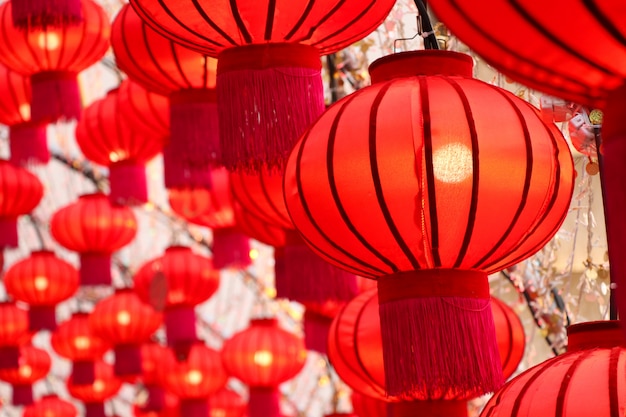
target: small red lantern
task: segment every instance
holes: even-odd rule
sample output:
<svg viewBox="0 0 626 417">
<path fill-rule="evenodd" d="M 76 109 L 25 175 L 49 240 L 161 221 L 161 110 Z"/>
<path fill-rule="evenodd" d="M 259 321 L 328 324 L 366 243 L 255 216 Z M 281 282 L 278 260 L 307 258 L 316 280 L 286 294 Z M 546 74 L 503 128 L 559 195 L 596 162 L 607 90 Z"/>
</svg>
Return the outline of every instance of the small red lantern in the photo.
<svg viewBox="0 0 626 417">
<path fill-rule="evenodd" d="M 179 397 L 181 415 L 187 417 L 205 417 L 209 415 L 209 407 L 208 398 L 224 386 L 227 380 L 228 376 L 222 364 L 220 353 L 206 346 L 198 341 L 190 347 L 189 354 L 185 360 L 180 361 L 172 355 L 168 356 L 162 365 L 164 369 L 164 385 L 166 389 Z"/>
<path fill-rule="evenodd" d="M 60 118 L 71 119 L 78 119 L 81 111 L 80 96 L 77 81 L 77 73 L 97 62 L 105 53 L 109 45 L 110 26 L 107 14 L 99 5 L 91 0 L 81 0 L 84 21 L 74 26 L 58 27 L 50 26 L 24 31 L 12 24 L 12 6 L 14 2 L 4 2 L 0 8 L 0 61 L 13 70 L 24 75 L 30 75 L 32 90 L 31 119 L 36 122 L 55 121 Z"/>
<path fill-rule="evenodd" d="M 51 360 L 50 356 L 45 350 L 34 347 L 31 345 L 24 345 L 19 348 L 19 365 L 17 368 L 5 369 L 0 369 L 0 380 L 8 383 L 12 385 L 12 405 L 18 406 L 21 405 L 29 405 L 33 403 L 33 399 L 32 384 L 45 377 L 51 369 Z"/>
<path fill-rule="evenodd" d="M 151 132 L 129 123 L 127 118 L 119 116 L 137 111 L 129 105 L 129 101 L 122 101 L 118 89 L 113 89 L 103 98 L 94 102 L 83 110 L 83 114 L 76 128 L 76 140 L 81 150 L 88 159 L 98 164 L 109 168 L 110 198 L 113 204 L 136 205 L 146 203 L 148 199 L 145 164 L 160 152 L 166 140 L 166 136 L 153 136 Z M 143 94 L 148 95 L 146 90 Z"/>
<path fill-rule="evenodd" d="M 142 370 L 141 381 L 147 393 L 147 398 L 144 404 L 137 408 L 139 411 L 148 413 L 151 412 L 161 412 L 166 406 L 166 393 L 163 387 L 164 373 L 164 369 L 162 365 L 169 357 L 173 355 L 171 350 L 155 342 L 151 342 L 141 345 L 141 366 Z"/>
<path fill-rule="evenodd" d="M 174 348 L 183 350 L 197 339 L 196 332 L 195 306 L 205 301 L 213 295 L 219 286 L 219 271 L 213 268 L 212 259 L 193 253 L 190 247 L 174 246 L 167 248 L 163 256 L 150 260 L 139 269 L 134 278 L 134 289 L 141 299 L 159 310 L 163 310 L 167 344 Z"/>
<path fill-rule="evenodd" d="M 67 382 L 67 387 L 69 392 L 73 397 L 82 401 L 85 407 L 85 417 L 106 417 L 104 406 L 104 402 L 116 395 L 122 385 L 122 381 L 115 376 L 112 366 L 102 361 L 95 362 L 95 380 L 90 384 L 83 384 L 76 383 L 72 375 Z"/>
<path fill-rule="evenodd" d="M 46 395 L 36 402 L 35 403 L 24 408 L 23 417 L 77 417 L 78 413 L 76 407 L 71 403 L 61 399 L 54 395 Z"/>
<path fill-rule="evenodd" d="M 111 254 L 131 242 L 137 233 L 137 221 L 131 208 L 112 205 L 106 195 L 99 193 L 80 196 L 77 201 L 54 212 L 50 222 L 50 231 L 55 240 L 67 249 L 80 253 L 80 285 L 111 285 Z"/>
<path fill-rule="evenodd" d="M 33 251 L 29 257 L 15 263 L 6 272 L 3 279 L 6 290 L 12 297 L 29 305 L 28 315 L 29 321 L 29 330 L 33 331 L 44 330 L 54 330 L 56 326 L 56 305 L 72 296 L 79 287 L 79 275 L 77 269 L 69 263 L 55 256 L 54 252 L 45 250 Z"/>
<path fill-rule="evenodd" d="M 72 380 L 77 384 L 92 384 L 95 379 L 94 363 L 98 360 L 109 350 L 111 346 L 110 342 L 95 335 L 89 323 L 89 315 L 85 313 L 74 313 L 70 319 L 60 324 L 56 330 L 52 333 L 50 341 L 52 348 L 60 355 L 72 361 Z"/>
<path fill-rule="evenodd" d="M 133 417 L 183 417 L 180 412 L 179 402 L 178 398 L 173 394 L 169 392 L 165 392 L 164 397 L 164 406 L 158 411 L 155 410 L 153 411 L 142 410 L 142 408 L 137 406 L 133 406 Z"/>
<path fill-rule="evenodd" d="M 302 339 L 280 328 L 276 319 L 256 319 L 251 321 L 248 328 L 234 335 L 224 343 L 222 351 L 222 360 L 228 373 L 248 385 L 250 389 L 250 396 L 248 406 L 248 417 L 280 417 L 280 410 L 278 385 L 293 377 L 303 368 L 306 358 L 306 350 Z"/>
<path fill-rule="evenodd" d="M 26 311 L 18 307 L 12 302 L 0 302 L 0 369 L 16 369 L 19 365 L 19 346 L 29 339 L 30 335 L 28 329 L 28 315 Z"/>
<path fill-rule="evenodd" d="M 209 417 L 242 417 L 246 414 L 247 404 L 244 398 L 235 392 L 227 388 L 223 388 L 209 398 Z"/>
<path fill-rule="evenodd" d="M 162 322 L 162 315 L 154 310 L 151 306 L 141 301 L 135 292 L 130 289 L 119 289 L 111 296 L 98 302 L 89 317 L 89 322 L 92 330 L 97 336 L 110 342 L 114 347 L 115 357 L 114 370 L 116 376 L 138 375 L 142 373 L 141 344 L 148 341 L 150 337 L 160 326 Z"/>
<path fill-rule="evenodd" d="M 18 0 L 13 3 L 12 8 L 12 20 L 14 25 L 18 28 L 23 30 L 44 29 L 49 26 L 57 27 L 61 28 L 78 24 L 83 21 L 82 8 L 80 0 Z"/>
</svg>

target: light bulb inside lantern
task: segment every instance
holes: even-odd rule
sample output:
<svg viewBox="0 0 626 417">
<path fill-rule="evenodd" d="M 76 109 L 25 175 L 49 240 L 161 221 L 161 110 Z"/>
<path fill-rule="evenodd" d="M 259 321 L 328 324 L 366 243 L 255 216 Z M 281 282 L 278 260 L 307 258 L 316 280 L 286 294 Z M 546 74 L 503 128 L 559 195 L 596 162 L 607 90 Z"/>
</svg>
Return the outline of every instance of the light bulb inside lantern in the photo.
<svg viewBox="0 0 626 417">
<path fill-rule="evenodd" d="M 189 384 L 194 385 L 198 385 L 202 382 L 203 378 L 203 377 L 202 373 L 198 370 L 193 369 L 195 370 L 190 370 L 186 375 L 186 380 Z"/>
<path fill-rule="evenodd" d="M 254 353 L 253 362 L 257 365 L 263 367 L 267 367 L 271 365 L 273 361 L 273 356 L 271 352 L 266 350 L 259 350 L 261 351 L 257 351 Z"/>
<path fill-rule="evenodd" d="M 211 408 L 210 413 L 210 417 L 226 417 L 226 411 L 222 409 L 217 409 Z"/>
<path fill-rule="evenodd" d="M 60 36 L 56 32 L 50 31 L 40 32 L 37 37 L 37 46 L 42 49 L 49 51 L 53 51 L 58 49 L 61 45 L 61 41 Z"/>
<path fill-rule="evenodd" d="M 36 276 L 34 279 L 33 284 L 36 290 L 41 291 L 45 291 L 49 286 L 49 281 L 47 277 L 43 276 Z"/>
<path fill-rule="evenodd" d="M 116 320 L 118 324 L 122 326 L 126 326 L 130 324 L 131 320 L 131 316 L 129 312 L 128 311 L 122 310 L 117 313 Z"/>
<path fill-rule="evenodd" d="M 18 371 L 19 375 L 23 378 L 30 378 L 32 374 L 32 368 L 28 365 L 23 365 L 21 366 L 20 366 Z"/>
<path fill-rule="evenodd" d="M 31 115 L 31 107 L 29 103 L 23 103 L 19 106 L 18 110 L 21 116 L 24 120 L 29 120 Z"/>
<path fill-rule="evenodd" d="M 77 349 L 82 350 L 88 349 L 90 346 L 90 341 L 88 337 L 84 336 L 79 336 L 74 339 L 74 345 Z"/>
<path fill-rule="evenodd" d="M 109 157 L 110 161 L 113 162 L 118 162 L 126 158 L 127 156 L 126 152 L 125 152 L 122 150 L 116 150 L 118 151 L 114 151 L 110 152 Z"/>
<path fill-rule="evenodd" d="M 446 183 L 460 183 L 472 175 L 473 171 L 472 151 L 466 145 L 459 143 L 451 143 L 438 148 L 433 153 L 433 170 L 435 178 L 440 181 Z"/>
<path fill-rule="evenodd" d="M 104 381 L 100 380 L 101 379 L 96 379 L 93 383 L 92 387 L 95 392 L 103 392 L 105 388 L 105 386 Z"/>
</svg>

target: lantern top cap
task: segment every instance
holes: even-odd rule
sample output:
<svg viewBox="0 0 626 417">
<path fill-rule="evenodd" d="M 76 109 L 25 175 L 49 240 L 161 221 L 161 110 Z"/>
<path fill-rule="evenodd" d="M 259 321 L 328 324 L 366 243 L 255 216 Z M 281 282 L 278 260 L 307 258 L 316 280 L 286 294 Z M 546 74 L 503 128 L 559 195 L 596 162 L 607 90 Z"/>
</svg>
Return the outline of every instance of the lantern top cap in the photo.
<svg viewBox="0 0 626 417">
<path fill-rule="evenodd" d="M 568 327 L 568 352 L 579 351 L 585 349 L 589 349 L 607 347 L 626 346 L 626 340 L 624 339 L 623 332 L 620 325 L 620 321 L 613 320 L 611 321 L 596 321 L 574 324 Z"/>
<path fill-rule="evenodd" d="M 56 256 L 54 251 L 49 249 L 37 249 L 39 250 L 35 250 L 31 251 L 31 255 L 49 255 Z"/>
<path fill-rule="evenodd" d="M 165 249 L 165 252 L 176 251 L 191 251 L 191 247 L 189 247 L 187 246 L 174 244 L 170 246 Z"/>
<path fill-rule="evenodd" d="M 250 320 L 250 325 L 259 326 L 277 326 L 278 322 L 276 318 L 274 317 L 268 317 L 266 318 L 255 318 Z"/>
<path fill-rule="evenodd" d="M 106 194 L 102 192 L 95 192 L 91 193 L 81 194 L 79 197 L 79 199 L 97 199 L 101 198 L 106 197 Z"/>
<path fill-rule="evenodd" d="M 435 50 L 421 50 L 396 53 L 380 58 L 373 62 L 369 67 L 369 71 L 371 78 L 373 84 L 398 78 L 429 75 L 434 76 L 434 75 L 457 76 L 472 78 L 473 74 L 473 61 L 470 55 L 451 51 Z"/>
</svg>

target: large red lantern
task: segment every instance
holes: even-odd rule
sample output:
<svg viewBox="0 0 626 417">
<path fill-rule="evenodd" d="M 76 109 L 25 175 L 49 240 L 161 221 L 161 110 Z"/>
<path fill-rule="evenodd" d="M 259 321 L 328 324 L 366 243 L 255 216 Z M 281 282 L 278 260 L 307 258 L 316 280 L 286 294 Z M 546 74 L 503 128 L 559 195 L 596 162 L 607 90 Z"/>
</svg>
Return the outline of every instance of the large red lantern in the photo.
<svg viewBox="0 0 626 417">
<path fill-rule="evenodd" d="M 80 384 L 75 381 L 71 375 L 67 382 L 67 387 L 69 392 L 73 397 L 82 401 L 85 407 L 85 417 L 106 417 L 104 406 L 104 402 L 116 395 L 122 385 L 122 381 L 116 377 L 112 366 L 102 361 L 95 362 L 95 380 L 90 384 Z"/>
<path fill-rule="evenodd" d="M 76 140 L 84 155 L 90 160 L 98 164 L 109 168 L 110 194 L 111 201 L 116 204 L 137 205 L 148 202 L 148 197 L 145 164 L 162 151 L 167 136 L 154 136 L 152 132 L 130 123 L 127 118 L 119 116 L 136 111 L 128 100 L 122 101 L 118 89 L 114 89 L 103 98 L 94 102 L 83 110 L 83 114 L 76 128 Z M 144 90 L 143 94 L 147 96 L 148 92 Z"/>
<path fill-rule="evenodd" d="M 138 375 L 142 373 L 141 344 L 147 342 L 152 334 L 159 328 L 162 322 L 162 315 L 154 310 L 151 306 L 140 300 L 136 293 L 129 289 L 119 289 L 111 296 L 98 302 L 89 317 L 89 321 L 91 328 L 96 335 L 110 342 L 114 347 L 115 358 L 114 369 L 116 376 Z"/>
<path fill-rule="evenodd" d="M 25 345 L 20 347 L 19 354 L 19 364 L 18 368 L 0 369 L 0 380 L 8 383 L 12 385 L 12 399 L 11 403 L 16 406 L 23 405 L 28 405 L 33 403 L 33 399 L 32 384 L 45 377 L 51 369 L 51 359 L 49 354 L 45 350 L 34 347 L 31 345 Z"/>
<path fill-rule="evenodd" d="M 91 0 L 82 0 L 81 4 L 84 20 L 75 26 L 58 27 L 50 26 L 23 31 L 13 25 L 11 16 L 13 2 L 4 2 L 0 8 L 0 25 L 2 29 L 0 36 L 0 62 L 19 73 L 30 76 L 32 89 L 31 117 L 34 122 L 55 121 L 60 118 L 71 119 L 78 119 L 81 111 L 80 95 L 76 77 L 78 73 L 99 60 L 105 53 L 109 45 L 110 26 L 108 17 L 102 7 Z"/>
<path fill-rule="evenodd" d="M 306 358 L 306 350 L 302 339 L 280 328 L 276 319 L 255 319 L 250 322 L 250 326 L 242 331 L 237 333 L 224 343 L 222 351 L 222 360 L 226 369 L 229 374 L 247 384 L 251 390 L 248 405 L 248 417 L 280 417 L 280 409 L 278 385 L 294 377 L 303 368 Z"/>
<path fill-rule="evenodd" d="M 151 91 L 168 96 L 170 101 L 170 112 L 169 121 L 171 133 L 170 144 L 164 148 L 165 182 L 167 188 L 187 186 L 210 186 L 207 166 L 219 162 L 220 156 L 215 81 L 217 61 L 205 55 L 188 49 L 162 36 L 142 21 L 129 4 L 121 9 L 114 22 L 111 41 L 118 66 L 134 81 Z"/>
<path fill-rule="evenodd" d="M 46 395 L 36 402 L 35 403 L 24 408 L 23 417 L 77 417 L 78 413 L 76 407 L 70 402 L 61 399 L 54 395 Z"/>
<path fill-rule="evenodd" d="M 211 259 L 194 253 L 189 247 L 174 246 L 167 248 L 163 256 L 150 260 L 139 269 L 134 277 L 134 289 L 141 299 L 153 306 L 158 310 L 163 310 L 167 344 L 176 349 L 180 348 L 184 351 L 185 347 L 196 340 L 196 327 L 195 306 L 209 299 L 215 292 L 219 285 L 219 271 L 213 268 Z"/>
<path fill-rule="evenodd" d="M 12 265 L 6 272 L 3 279 L 6 290 L 12 297 L 29 305 L 28 315 L 29 321 L 29 330 L 36 331 L 44 329 L 51 330 L 56 329 L 56 305 L 72 296 L 79 287 L 79 274 L 75 267 L 69 263 L 55 256 L 54 252 L 46 250 L 33 251 L 30 256 Z"/>
<path fill-rule="evenodd" d="M 18 307 L 12 302 L 0 302 L 0 369 L 16 369 L 19 365 L 19 346 L 31 338 L 28 329 L 28 316 L 26 311 Z"/>
<path fill-rule="evenodd" d="M 131 242 L 137 233 L 137 220 L 132 210 L 127 207 L 112 205 L 106 195 L 100 193 L 81 195 L 77 201 L 60 209 L 53 214 L 50 223 L 50 231 L 55 240 L 67 249 L 80 253 L 80 279 L 81 285 L 111 285 L 111 254 Z"/>
<path fill-rule="evenodd" d="M 329 262 L 360 275 L 378 279 L 387 390 L 391 396 L 412 396 L 427 389 L 434 396 L 478 395 L 495 390 L 503 383 L 489 303 L 488 274 L 520 261 L 541 248 L 556 232 L 566 216 L 573 188 L 574 168 L 567 144 L 555 126 L 544 124 L 538 111 L 524 101 L 499 88 L 471 78 L 472 58 L 458 53 L 434 50 L 402 53 L 379 59 L 370 68 L 373 84 L 333 105 L 305 134 L 292 153 L 285 174 L 285 200 L 294 225 L 312 249 Z"/>
</svg>

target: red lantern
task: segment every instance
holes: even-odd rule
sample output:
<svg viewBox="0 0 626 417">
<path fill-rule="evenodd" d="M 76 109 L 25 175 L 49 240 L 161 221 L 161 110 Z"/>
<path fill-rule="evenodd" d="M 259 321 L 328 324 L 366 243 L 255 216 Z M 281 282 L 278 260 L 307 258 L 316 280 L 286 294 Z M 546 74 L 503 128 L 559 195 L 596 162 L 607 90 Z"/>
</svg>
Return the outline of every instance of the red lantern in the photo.
<svg viewBox="0 0 626 417">
<path fill-rule="evenodd" d="M 179 401 L 177 397 L 169 392 L 165 392 L 164 397 L 164 404 L 163 408 L 158 411 L 145 411 L 140 408 L 142 407 L 134 406 L 133 409 L 133 417 L 182 417 L 180 413 L 179 406 Z"/>
<path fill-rule="evenodd" d="M 19 346 L 30 338 L 28 330 L 28 316 L 26 311 L 18 307 L 12 302 L 0 302 L 0 369 L 16 369 L 19 365 Z"/>
<path fill-rule="evenodd" d="M 0 36 L 0 61 L 16 72 L 31 76 L 32 96 L 31 119 L 36 122 L 54 121 L 60 118 L 79 119 L 81 108 L 80 96 L 76 77 L 79 72 L 98 61 L 105 53 L 109 45 L 110 25 L 105 11 L 97 4 L 91 0 L 81 0 L 84 21 L 74 26 L 58 27 L 50 26 L 23 31 L 13 25 L 11 16 L 13 2 L 6 2 L 0 6 L 0 25 L 2 29 Z"/>
<path fill-rule="evenodd" d="M 53 214 L 50 223 L 50 231 L 55 240 L 67 249 L 80 253 L 80 279 L 81 285 L 111 285 L 111 267 L 110 262 L 111 254 L 129 243 L 134 239 L 137 231 L 137 221 L 132 210 L 127 207 L 111 205 L 106 195 L 99 193 L 80 196 L 78 201 L 60 209 Z"/>
<path fill-rule="evenodd" d="M 169 40 L 156 32 L 142 21 L 129 4 L 121 9 L 113 24 L 112 43 L 117 65 L 132 79 L 150 91 L 169 96 L 170 102 L 170 110 L 171 142 L 164 150 L 165 183 L 167 188 L 189 186 L 210 187 L 207 165 L 218 163 L 220 158 L 215 82 L 216 60 L 194 51 L 189 50 Z"/>
<path fill-rule="evenodd" d="M 15 166 L 11 163 L 5 160 L 0 160 L 0 248 L 13 247 L 18 247 L 17 216 L 31 212 L 38 205 L 43 196 L 43 186 L 37 177 L 26 170 Z"/>
<path fill-rule="evenodd" d="M 97 303 L 89 318 L 91 328 L 97 336 L 106 340 L 114 345 L 115 358 L 114 371 L 117 376 L 137 375 L 142 373 L 141 344 L 148 341 L 150 337 L 160 326 L 162 322 L 162 315 L 158 313 L 150 306 L 141 301 L 137 295 L 130 289 L 118 289 L 113 296 L 102 300 Z"/>
<path fill-rule="evenodd" d="M 129 105 L 129 101 L 122 101 L 118 89 L 114 89 L 108 93 L 105 98 L 95 101 L 83 111 L 83 115 L 76 128 L 76 139 L 79 146 L 86 157 L 96 163 L 109 168 L 110 194 L 111 201 L 116 204 L 137 205 L 148 202 L 145 164 L 161 151 L 167 136 L 153 136 L 151 132 L 129 123 L 127 118 L 119 116 L 137 111 Z M 144 89 L 144 96 L 149 94 Z"/>
<path fill-rule="evenodd" d="M 24 30 L 41 29 L 50 26 L 63 28 L 69 26 L 76 25 L 83 21 L 81 1 L 77 0 L 17 0 L 12 5 L 12 20 L 14 25 L 18 28 Z"/>
<path fill-rule="evenodd" d="M 134 278 L 134 289 L 141 299 L 159 310 L 164 310 L 164 318 L 167 342 L 170 347 L 183 349 L 197 339 L 196 334 L 195 306 L 205 301 L 213 295 L 219 286 L 219 271 L 213 268 L 212 259 L 193 253 L 189 247 L 174 246 L 167 248 L 163 256 L 150 260 L 139 269 Z"/>
<path fill-rule="evenodd" d="M 72 376 L 67 380 L 67 387 L 70 395 L 82 401 L 85 406 L 85 417 L 106 417 L 104 406 L 104 402 L 116 395 L 122 385 L 122 381 L 115 376 L 112 366 L 102 361 L 95 362 L 95 378 L 92 384 L 82 384 L 76 383 Z"/>
<path fill-rule="evenodd" d="M 533 367 L 510 381 L 492 397 L 480 416 L 505 416 L 509 417 L 558 415 L 570 417 L 620 415 L 626 406 L 626 378 L 623 371 L 626 357 L 625 341 L 617 321 L 576 323 L 568 328 L 568 352 Z M 540 398 L 532 394 L 541 393 Z"/>
<path fill-rule="evenodd" d="M 50 341 L 52 348 L 60 355 L 72 361 L 72 370 L 71 377 L 75 384 L 92 384 L 95 379 L 94 363 L 102 357 L 105 352 L 109 350 L 111 346 L 110 342 L 95 335 L 89 324 L 89 315 L 85 313 L 74 313 L 70 319 L 60 324 L 56 330 L 52 333 Z"/>
<path fill-rule="evenodd" d="M 150 412 L 161 412 L 166 406 L 166 393 L 163 387 L 164 373 L 164 369 L 162 365 L 172 353 L 169 349 L 155 342 L 142 344 L 141 351 L 141 364 L 142 372 L 141 381 L 147 394 L 147 398 L 144 404 L 138 407 L 138 411 L 149 413 Z"/>
<path fill-rule="evenodd" d="M 330 301 L 322 304 L 310 303 L 304 303 L 305 309 L 303 320 L 304 339 L 307 350 L 311 350 L 326 355 L 328 343 L 328 333 L 334 317 L 336 316 L 345 304 L 344 302 L 336 302 Z"/>
<path fill-rule="evenodd" d="M 227 371 L 231 375 L 245 383 L 250 387 L 250 396 L 248 404 L 248 417 L 275 417 L 280 416 L 278 385 L 296 375 L 303 368 L 306 358 L 306 350 L 302 339 L 280 328 L 276 319 L 257 319 L 251 321 L 248 328 L 234 335 L 224 343 L 222 351 L 222 360 Z"/>
<path fill-rule="evenodd" d="M 35 403 L 24 408 L 23 417 L 77 417 L 78 415 L 76 408 L 72 403 L 61 399 L 54 395 L 46 395 L 36 402 Z"/>
<path fill-rule="evenodd" d="M 221 362 L 220 353 L 199 342 L 191 346 L 188 356 L 184 361 L 180 361 L 171 355 L 163 362 L 164 374 L 164 387 L 179 397 L 181 415 L 187 417 L 206 417 L 209 413 L 208 398 L 224 386 L 228 377 Z"/>
<path fill-rule="evenodd" d="M 206 0 L 196 3 L 197 7 L 191 9 L 182 3 L 174 1 L 154 2 L 142 0 L 133 0 L 132 5 L 142 18 L 170 39 L 218 58 L 218 98 L 223 161 L 228 170 L 258 170 L 263 167 L 282 168 L 290 150 L 299 136 L 324 110 L 320 55 L 335 52 L 363 38 L 377 27 L 387 15 L 395 2 L 390 0 L 363 3 L 359 1 L 344 1 L 338 4 L 313 4 L 304 0 L 259 3 L 247 0 L 238 0 L 229 4 L 215 5 Z"/>
<path fill-rule="evenodd" d="M 12 385 L 12 405 L 18 406 L 21 405 L 29 405 L 33 403 L 33 399 L 32 384 L 45 377 L 51 369 L 51 359 L 48 353 L 44 350 L 28 345 L 20 346 L 19 353 L 19 366 L 16 368 L 0 370 L 0 380 L 8 383 Z"/>
<path fill-rule="evenodd" d="M 31 252 L 30 256 L 12 265 L 6 272 L 3 279 L 6 290 L 12 297 L 29 305 L 28 315 L 29 321 L 29 330 L 36 331 L 44 329 L 53 331 L 56 327 L 56 305 L 72 296 L 79 287 L 79 275 L 75 267 L 67 262 L 55 256 L 54 252 L 45 250 Z"/>
<path fill-rule="evenodd" d="M 121 106 L 130 110 L 121 115 L 125 119 L 133 126 L 137 126 L 139 130 L 147 132 L 156 137 L 165 137 L 169 138 L 170 134 L 169 115 L 170 108 L 168 96 L 153 93 L 131 79 L 127 79 L 118 87 L 118 98 Z"/>
<path fill-rule="evenodd" d="M 315 123 L 294 149 L 285 172 L 285 201 L 294 224 L 311 248 L 329 262 L 365 277 L 378 278 L 387 390 L 390 395 L 410 397 L 427 389 L 429 396 L 476 396 L 497 389 L 503 382 L 490 310 L 486 308 L 490 294 L 487 275 L 522 260 L 542 247 L 556 232 L 566 216 L 573 188 L 574 168 L 567 144 L 558 130 L 544 123 L 538 111 L 522 100 L 497 87 L 472 79 L 472 58 L 466 55 L 438 50 L 401 53 L 378 60 L 370 68 L 373 85 L 338 102 Z M 507 126 L 506 132 L 493 126 Z"/>
<path fill-rule="evenodd" d="M 235 392 L 227 388 L 223 388 L 209 398 L 209 417 L 244 417 L 247 409 L 247 403 L 243 397 Z"/>
</svg>

